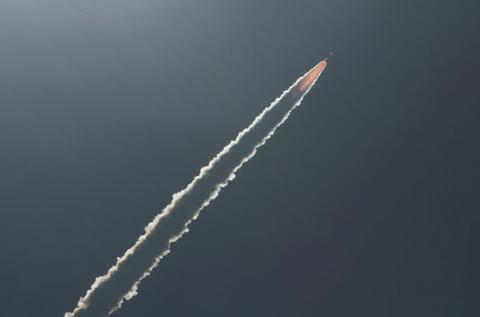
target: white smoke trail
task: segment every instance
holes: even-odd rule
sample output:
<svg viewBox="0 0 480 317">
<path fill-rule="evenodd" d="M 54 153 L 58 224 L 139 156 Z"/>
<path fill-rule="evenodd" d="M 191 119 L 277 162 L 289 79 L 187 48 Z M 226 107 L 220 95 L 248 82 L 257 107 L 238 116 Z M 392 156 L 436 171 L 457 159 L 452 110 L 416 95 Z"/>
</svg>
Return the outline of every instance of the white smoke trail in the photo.
<svg viewBox="0 0 480 317">
<path fill-rule="evenodd" d="M 75 309 L 71 312 L 65 313 L 64 317 L 76 317 L 90 306 L 97 290 L 109 282 L 119 271 L 123 266 L 127 260 L 134 256 L 139 249 L 154 233 L 162 221 L 174 211 L 176 206 L 181 203 L 182 199 L 195 188 L 198 183 L 211 172 L 218 163 L 237 145 L 241 142 L 243 138 L 259 124 L 269 112 L 273 110 L 287 94 L 291 93 L 294 88 L 299 96 L 294 103 L 283 116 L 268 132 L 258 143 L 253 146 L 248 154 L 242 158 L 238 164 L 231 170 L 229 174 L 224 180 L 217 183 L 213 191 L 208 194 L 199 208 L 194 211 L 191 217 L 187 219 L 180 231 L 169 238 L 165 248 L 159 255 L 155 257 L 152 264 L 135 280 L 131 281 L 131 286 L 129 290 L 118 298 L 117 302 L 112 303 L 107 316 L 120 308 L 125 300 L 129 300 L 138 294 L 138 288 L 140 284 L 159 264 L 162 259 L 170 253 L 171 245 L 180 239 L 183 235 L 189 231 L 188 227 L 193 221 L 197 219 L 203 209 L 209 205 L 211 201 L 217 197 L 222 188 L 226 187 L 235 177 L 238 170 L 256 154 L 258 148 L 265 144 L 267 140 L 271 138 L 278 127 L 282 125 L 288 118 L 291 112 L 300 105 L 304 97 L 313 86 L 323 70 L 326 66 L 326 59 L 317 64 L 314 68 L 298 79 L 286 90 L 269 106 L 264 109 L 253 121 L 248 127 L 240 132 L 235 139 L 231 141 L 205 166 L 201 168 L 199 174 L 182 190 L 174 194 L 170 203 L 145 227 L 145 231 L 137 240 L 132 247 L 129 248 L 104 275 L 97 277 L 85 295 L 80 298 Z"/>
</svg>

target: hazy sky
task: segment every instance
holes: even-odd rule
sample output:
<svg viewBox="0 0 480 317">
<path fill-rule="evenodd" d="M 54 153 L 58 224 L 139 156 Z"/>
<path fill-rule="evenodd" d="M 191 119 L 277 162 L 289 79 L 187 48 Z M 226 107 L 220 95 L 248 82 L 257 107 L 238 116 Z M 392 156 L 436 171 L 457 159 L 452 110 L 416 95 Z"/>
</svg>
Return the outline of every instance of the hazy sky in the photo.
<svg viewBox="0 0 480 317">
<path fill-rule="evenodd" d="M 1 0 L 0 5 L 0 261 L 0 315 L 19 317 L 53 317 L 72 309 L 97 275 L 103 274 L 143 230 L 144 225 L 169 201 L 172 193 L 184 187 L 206 162 L 300 75 L 334 50 L 329 66 L 303 104 L 203 215 L 148 281 L 143 284 L 139 295 L 114 316 L 209 316 L 339 316 L 477 316 L 479 265 L 477 225 L 479 221 L 478 80 L 478 6 L 475 1 L 338 1 L 102 0 L 67 1 L 53 0 Z"/>
</svg>

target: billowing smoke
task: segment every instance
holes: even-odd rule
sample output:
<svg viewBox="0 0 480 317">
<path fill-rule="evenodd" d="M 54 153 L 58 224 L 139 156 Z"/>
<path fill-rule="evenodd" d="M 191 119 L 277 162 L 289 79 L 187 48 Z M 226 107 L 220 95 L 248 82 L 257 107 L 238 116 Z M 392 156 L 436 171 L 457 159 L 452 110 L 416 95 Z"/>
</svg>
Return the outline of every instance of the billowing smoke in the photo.
<svg viewBox="0 0 480 317">
<path fill-rule="evenodd" d="M 77 306 L 72 312 L 65 313 L 65 317 L 106 317 L 121 307 L 124 301 L 128 300 L 137 295 L 139 285 L 158 265 L 165 256 L 170 253 L 171 245 L 182 237 L 188 230 L 189 225 L 197 218 L 202 210 L 213 200 L 217 197 L 222 188 L 235 178 L 235 173 L 249 160 L 254 156 L 258 148 L 262 146 L 288 118 L 291 112 L 301 104 L 303 98 L 314 84 L 326 66 L 326 60 L 323 60 L 299 79 L 259 115 L 254 120 L 248 127 L 239 133 L 237 137 L 224 147 L 199 173 L 186 188 L 174 194 L 171 202 L 145 228 L 145 232 L 138 239 L 132 247 L 127 250 L 105 274 L 97 278 L 84 296 L 79 299 Z"/>
</svg>

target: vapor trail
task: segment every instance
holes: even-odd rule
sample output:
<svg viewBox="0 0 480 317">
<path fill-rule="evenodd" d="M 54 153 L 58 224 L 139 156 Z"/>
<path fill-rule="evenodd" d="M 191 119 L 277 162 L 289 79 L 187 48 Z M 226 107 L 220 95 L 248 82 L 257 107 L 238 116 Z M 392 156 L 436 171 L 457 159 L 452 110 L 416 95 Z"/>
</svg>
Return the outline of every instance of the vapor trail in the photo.
<svg viewBox="0 0 480 317">
<path fill-rule="evenodd" d="M 188 230 L 189 225 L 197 218 L 202 210 L 213 200 L 217 197 L 222 188 L 226 187 L 235 177 L 235 173 L 249 160 L 254 156 L 258 148 L 262 146 L 288 118 L 291 112 L 300 105 L 304 97 L 312 87 L 326 66 L 326 60 L 323 60 L 301 77 L 270 105 L 261 112 L 248 127 L 239 133 L 236 138 L 229 143 L 205 166 L 201 168 L 199 174 L 182 190 L 174 194 L 171 201 L 145 228 L 145 232 L 137 240 L 116 262 L 104 275 L 97 277 L 85 295 L 78 300 L 77 307 L 71 312 L 65 313 L 64 317 L 103 317 L 108 316 L 121 307 L 124 301 L 130 299 L 136 295 L 140 284 L 158 265 L 163 258 L 170 253 L 171 245 L 182 237 Z"/>
</svg>

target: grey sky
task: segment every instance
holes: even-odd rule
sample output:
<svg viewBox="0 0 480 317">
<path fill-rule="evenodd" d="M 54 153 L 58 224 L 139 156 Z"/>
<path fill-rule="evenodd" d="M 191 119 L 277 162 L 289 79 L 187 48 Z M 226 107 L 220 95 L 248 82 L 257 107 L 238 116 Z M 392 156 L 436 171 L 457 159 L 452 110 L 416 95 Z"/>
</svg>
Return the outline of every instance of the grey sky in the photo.
<svg viewBox="0 0 480 317">
<path fill-rule="evenodd" d="M 338 1 L 102 0 L 98 1 L 4 0 L 0 2 L 0 240 L 1 316 L 62 316 L 97 277 L 137 238 L 143 227 L 169 200 L 172 193 L 182 188 L 215 153 L 296 78 L 333 50 L 335 54 L 322 79 L 292 118 L 204 214 L 171 256 L 142 287 L 142 293 L 116 316 L 476 316 L 477 300 L 474 285 L 479 265 L 475 229 L 478 219 L 478 48 L 478 5 L 473 1 Z"/>
</svg>

